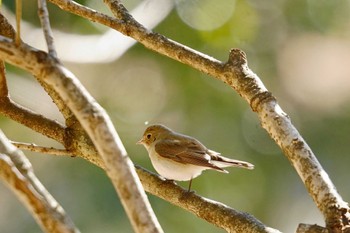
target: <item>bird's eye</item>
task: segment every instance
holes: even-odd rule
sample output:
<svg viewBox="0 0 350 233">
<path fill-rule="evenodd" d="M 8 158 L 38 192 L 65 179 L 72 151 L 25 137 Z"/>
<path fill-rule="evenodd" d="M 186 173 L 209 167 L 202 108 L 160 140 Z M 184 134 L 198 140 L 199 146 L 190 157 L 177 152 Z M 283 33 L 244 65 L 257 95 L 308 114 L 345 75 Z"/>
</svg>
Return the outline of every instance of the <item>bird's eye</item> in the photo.
<svg viewBox="0 0 350 233">
<path fill-rule="evenodd" d="M 148 134 L 146 135 L 147 139 L 150 139 L 152 135 L 150 134 Z"/>
</svg>

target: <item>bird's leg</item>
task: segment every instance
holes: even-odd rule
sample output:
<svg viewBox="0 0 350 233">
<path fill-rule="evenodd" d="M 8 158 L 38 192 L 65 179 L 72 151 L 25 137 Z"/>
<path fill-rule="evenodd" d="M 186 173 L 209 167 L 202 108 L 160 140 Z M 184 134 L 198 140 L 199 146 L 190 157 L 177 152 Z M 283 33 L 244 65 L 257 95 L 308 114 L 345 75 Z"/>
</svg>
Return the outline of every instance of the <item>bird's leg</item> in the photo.
<svg viewBox="0 0 350 233">
<path fill-rule="evenodd" d="M 188 192 L 192 191 L 191 190 L 192 180 L 192 177 L 189 182 Z"/>
<path fill-rule="evenodd" d="M 195 191 L 191 191 L 192 179 L 192 177 L 189 182 L 189 186 L 187 192 L 183 192 L 180 198 L 180 200 L 182 199 L 186 199 L 191 196 L 191 195 L 195 193 Z"/>
</svg>

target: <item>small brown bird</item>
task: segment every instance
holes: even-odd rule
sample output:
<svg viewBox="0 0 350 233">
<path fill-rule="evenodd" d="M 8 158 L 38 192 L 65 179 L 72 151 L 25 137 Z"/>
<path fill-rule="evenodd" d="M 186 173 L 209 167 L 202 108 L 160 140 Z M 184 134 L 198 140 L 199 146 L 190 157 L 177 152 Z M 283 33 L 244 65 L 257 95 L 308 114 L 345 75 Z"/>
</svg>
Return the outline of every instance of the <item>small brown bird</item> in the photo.
<svg viewBox="0 0 350 233">
<path fill-rule="evenodd" d="M 247 162 L 227 158 L 220 155 L 220 153 L 208 149 L 200 142 L 194 138 L 175 132 L 168 128 L 162 125 L 152 125 L 147 128 L 144 133 L 142 139 L 137 142 L 137 144 L 142 144 L 147 150 L 153 166 L 158 173 L 165 178 L 170 180 L 185 181 L 190 181 L 188 191 L 190 191 L 191 187 L 192 179 L 200 175 L 203 170 L 211 169 L 225 173 L 229 172 L 223 169 L 225 167 L 239 167 L 249 169 L 253 169 L 255 166 Z"/>
</svg>

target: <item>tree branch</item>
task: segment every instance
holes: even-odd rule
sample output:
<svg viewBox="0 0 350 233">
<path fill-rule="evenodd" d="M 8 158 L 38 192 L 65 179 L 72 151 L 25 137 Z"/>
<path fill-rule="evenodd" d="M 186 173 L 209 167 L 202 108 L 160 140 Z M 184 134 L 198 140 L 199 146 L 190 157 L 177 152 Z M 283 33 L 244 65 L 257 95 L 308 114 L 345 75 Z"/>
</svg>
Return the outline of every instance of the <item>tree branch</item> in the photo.
<svg viewBox="0 0 350 233">
<path fill-rule="evenodd" d="M 54 39 L 51 28 L 49 18 L 49 12 L 48 12 L 46 0 L 38 0 L 38 13 L 41 23 L 48 48 L 48 52 L 51 57 L 57 58 L 56 50 L 54 44 Z"/>
<path fill-rule="evenodd" d="M 8 98 L 8 89 L 6 79 L 6 71 L 4 62 L 1 59 L 0 62 L 0 109 L 1 107 L 1 99 L 4 98 Z"/>
<path fill-rule="evenodd" d="M 7 139 L 4 134 L 0 130 L 0 177 L 17 196 L 32 214 L 44 232 L 71 233 L 76 233 L 80 232 L 74 225 L 72 221 L 59 204 L 49 193 L 36 177 L 31 164 L 24 154 L 13 146 Z"/>
<path fill-rule="evenodd" d="M 59 149 L 51 147 L 45 147 L 36 145 L 33 143 L 25 143 L 15 142 L 11 141 L 11 143 L 19 149 L 22 150 L 28 150 L 34 152 L 40 153 L 53 155 L 60 156 L 67 156 L 74 157 L 74 156 L 70 151 L 63 149 Z"/>
<path fill-rule="evenodd" d="M 22 0 L 16 0 L 16 26 L 17 30 L 16 34 L 15 41 L 17 45 L 20 45 L 21 41 L 21 26 L 22 10 Z"/>
<path fill-rule="evenodd" d="M 51 120 L 47 118 L 40 114 L 38 114 L 17 104 L 7 97 L 0 96 L 0 112 L 5 116 L 36 131 L 37 132 L 56 140 L 61 143 L 64 143 L 65 131 L 64 132 L 65 127 L 57 121 Z"/>
<path fill-rule="evenodd" d="M 303 224 L 299 224 L 298 229 L 297 227 L 296 233 L 328 233 L 328 230 L 326 228 L 316 225 Z"/>
<path fill-rule="evenodd" d="M 137 165 L 136 164 L 137 172 L 146 191 L 188 211 L 201 218 L 229 232 L 248 232 L 255 233 L 262 232 L 277 233 L 281 231 L 266 226 L 253 216 L 247 213 L 236 210 L 221 203 L 196 195 L 194 192 L 188 193 L 188 191 L 170 181 L 164 179 L 159 176 L 152 173 Z"/>
</svg>

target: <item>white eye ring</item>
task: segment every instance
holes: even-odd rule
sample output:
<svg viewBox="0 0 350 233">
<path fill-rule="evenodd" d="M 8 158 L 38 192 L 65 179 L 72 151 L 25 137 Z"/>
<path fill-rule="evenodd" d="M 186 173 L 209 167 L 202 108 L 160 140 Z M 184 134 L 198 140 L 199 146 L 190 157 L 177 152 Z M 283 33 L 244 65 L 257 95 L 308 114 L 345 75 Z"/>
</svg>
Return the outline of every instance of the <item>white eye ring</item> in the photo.
<svg viewBox="0 0 350 233">
<path fill-rule="evenodd" d="M 152 135 L 150 134 L 148 134 L 146 135 L 147 139 L 150 139 Z"/>
</svg>

